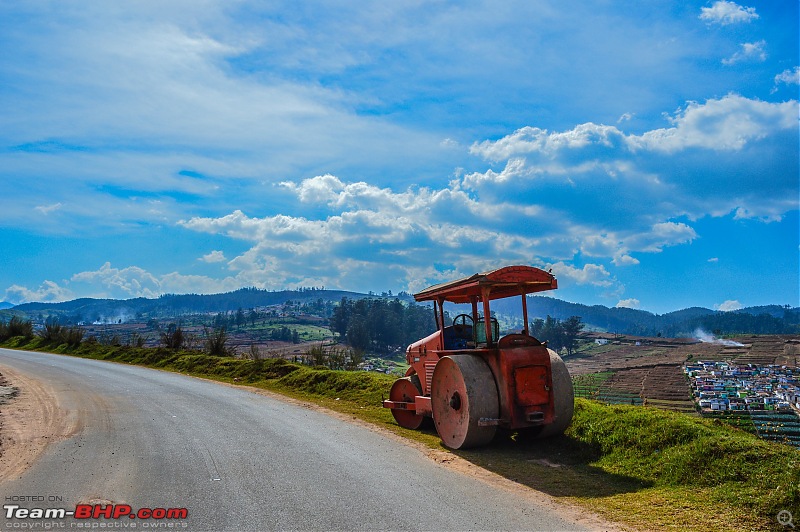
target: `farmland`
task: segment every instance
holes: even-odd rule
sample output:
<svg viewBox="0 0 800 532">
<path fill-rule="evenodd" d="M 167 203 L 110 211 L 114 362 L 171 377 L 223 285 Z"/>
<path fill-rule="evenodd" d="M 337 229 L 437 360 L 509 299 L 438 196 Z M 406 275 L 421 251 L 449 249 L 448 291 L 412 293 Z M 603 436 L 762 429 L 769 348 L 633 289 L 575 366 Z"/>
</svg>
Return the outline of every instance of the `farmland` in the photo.
<svg viewBox="0 0 800 532">
<path fill-rule="evenodd" d="M 699 408 L 693 397 L 688 377 L 684 374 L 683 366 L 701 360 L 720 363 L 720 367 L 727 367 L 727 363 L 743 366 L 750 364 L 754 367 L 783 366 L 797 369 L 800 359 L 797 337 L 788 335 L 750 336 L 735 337 L 719 343 L 701 342 L 691 339 L 673 339 L 618 336 L 590 333 L 576 354 L 565 359 L 574 381 L 576 397 L 584 397 L 611 404 L 645 405 L 690 414 L 697 415 Z M 703 410 L 702 415 L 725 423 L 768 440 L 800 445 L 800 419 L 795 411 L 712 411 L 708 408 Z"/>
</svg>

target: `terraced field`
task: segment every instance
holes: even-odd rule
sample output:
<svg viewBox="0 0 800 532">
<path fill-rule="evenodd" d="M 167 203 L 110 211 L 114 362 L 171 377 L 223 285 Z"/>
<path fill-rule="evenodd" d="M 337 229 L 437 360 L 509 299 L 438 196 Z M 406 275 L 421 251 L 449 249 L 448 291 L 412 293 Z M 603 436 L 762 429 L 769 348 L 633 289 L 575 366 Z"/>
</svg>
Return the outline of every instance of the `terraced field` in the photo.
<svg viewBox="0 0 800 532">
<path fill-rule="evenodd" d="M 588 378 L 591 374 L 576 377 L 575 387 L 576 396 L 596 399 L 611 404 L 629 404 L 654 406 L 659 408 L 690 413 L 695 413 L 694 404 L 691 399 L 688 384 L 680 366 L 664 364 L 647 367 L 639 367 L 604 373 L 607 377 L 601 380 Z"/>
<path fill-rule="evenodd" d="M 691 398 L 689 384 L 681 367 L 689 360 L 733 361 L 738 364 L 757 364 L 762 365 L 779 364 L 800 366 L 800 337 L 782 335 L 737 337 L 732 340 L 743 345 L 725 345 L 721 343 L 705 343 L 692 339 L 671 339 L 591 334 L 586 337 L 592 343 L 586 343 L 574 356 L 566 358 L 565 362 L 573 378 L 576 396 L 599 400 L 607 403 L 644 404 L 664 409 L 692 413 L 697 411 Z M 604 346 L 593 343 L 596 338 L 602 338 L 610 342 Z M 764 425 L 763 434 L 769 434 L 774 425 Z M 794 434 L 792 426 L 783 421 L 789 435 Z M 756 430 L 749 416 L 744 424 Z"/>
<path fill-rule="evenodd" d="M 757 435 L 762 438 L 767 440 L 790 444 L 796 447 L 800 447 L 800 417 L 794 412 L 752 411 L 736 411 L 734 412 L 718 412 L 704 413 L 702 417 L 721 420 L 728 424 Z"/>
</svg>

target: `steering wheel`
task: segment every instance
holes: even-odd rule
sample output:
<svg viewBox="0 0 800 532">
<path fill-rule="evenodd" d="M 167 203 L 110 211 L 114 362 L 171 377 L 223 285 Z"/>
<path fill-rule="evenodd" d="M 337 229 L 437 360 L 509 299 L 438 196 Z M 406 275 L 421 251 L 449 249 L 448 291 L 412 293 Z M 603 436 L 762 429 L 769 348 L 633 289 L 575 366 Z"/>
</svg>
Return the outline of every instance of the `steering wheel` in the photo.
<svg viewBox="0 0 800 532">
<path fill-rule="evenodd" d="M 453 326 L 456 334 L 461 335 L 466 331 L 466 327 L 468 326 L 471 328 L 473 325 L 473 319 L 470 315 L 466 314 L 460 314 L 453 318 Z M 466 321 L 469 320 L 469 323 Z"/>
</svg>

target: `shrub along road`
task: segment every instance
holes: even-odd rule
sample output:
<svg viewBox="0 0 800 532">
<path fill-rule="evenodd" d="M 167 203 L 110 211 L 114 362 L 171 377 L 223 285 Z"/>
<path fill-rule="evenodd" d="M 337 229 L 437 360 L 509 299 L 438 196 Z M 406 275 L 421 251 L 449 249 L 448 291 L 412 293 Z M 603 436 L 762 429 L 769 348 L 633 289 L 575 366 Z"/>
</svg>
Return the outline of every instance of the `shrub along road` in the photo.
<svg viewBox="0 0 800 532">
<path fill-rule="evenodd" d="M 58 408 L 49 405 L 43 415 L 58 434 L 29 468 L 18 467 L 0 483 L 0 497 L 15 497 L 20 508 L 74 508 L 78 503 L 123 504 L 136 508 L 188 508 L 188 530 L 341 529 L 476 529 L 577 530 L 598 527 L 598 521 L 577 521 L 534 492 L 509 491 L 435 463 L 418 450 L 370 430 L 315 411 L 241 389 L 176 374 L 138 367 L 50 354 L 0 349 L 0 367 L 22 377 L 36 389 L 22 390 L 19 401 L 34 393 L 38 403 L 57 401 Z M 20 497 L 42 497 L 45 502 L 20 501 Z M 121 520 L 119 526 L 139 521 Z"/>
</svg>

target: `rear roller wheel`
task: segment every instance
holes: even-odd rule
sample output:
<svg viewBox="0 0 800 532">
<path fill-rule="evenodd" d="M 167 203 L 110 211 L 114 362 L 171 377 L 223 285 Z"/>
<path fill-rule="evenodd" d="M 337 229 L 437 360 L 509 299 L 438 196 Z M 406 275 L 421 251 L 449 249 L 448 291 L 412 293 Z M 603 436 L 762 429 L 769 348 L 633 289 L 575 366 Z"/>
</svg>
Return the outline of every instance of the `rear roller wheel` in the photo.
<svg viewBox="0 0 800 532">
<path fill-rule="evenodd" d="M 494 438 L 497 426 L 479 426 L 478 422 L 482 418 L 496 419 L 499 415 L 499 399 L 493 375 L 487 363 L 480 357 L 473 355 L 455 355 L 441 358 L 438 362 L 433 373 L 431 384 L 431 405 L 434 422 L 438 433 L 447 447 L 458 449 L 487 445 Z"/>
<path fill-rule="evenodd" d="M 416 374 L 409 377 L 401 378 L 394 382 L 389 393 L 389 397 L 391 401 L 407 402 L 414 403 L 416 395 L 422 395 L 420 380 Z M 399 425 L 405 428 L 416 430 L 422 425 L 425 418 L 412 410 L 392 409 L 391 411 L 395 419 Z"/>
</svg>

